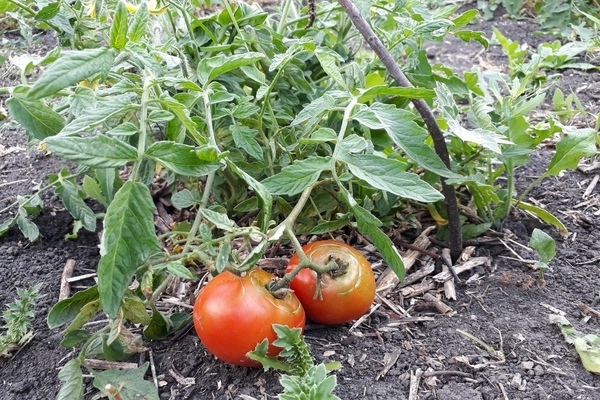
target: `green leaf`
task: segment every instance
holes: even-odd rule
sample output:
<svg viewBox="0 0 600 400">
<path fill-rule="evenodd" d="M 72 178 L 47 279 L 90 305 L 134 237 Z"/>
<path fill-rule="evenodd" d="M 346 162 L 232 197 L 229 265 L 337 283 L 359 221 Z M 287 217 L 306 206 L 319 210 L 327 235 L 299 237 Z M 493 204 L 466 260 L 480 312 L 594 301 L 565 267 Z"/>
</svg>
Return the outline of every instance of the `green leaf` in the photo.
<svg viewBox="0 0 600 400">
<path fill-rule="evenodd" d="M 564 316 L 557 314 L 549 315 L 550 322 L 558 325 L 567 343 L 572 343 L 580 357 L 580 358 L 585 369 L 594 373 L 600 374 L 600 335 L 594 334 L 584 334 L 576 330 Z"/>
<path fill-rule="evenodd" d="M 115 398 L 114 394 L 118 393 L 122 400 L 159 400 L 158 390 L 152 382 L 143 379 L 149 365 L 148 361 L 136 369 L 111 369 L 100 372 L 96 372 L 93 383 L 94 387 L 101 391 L 107 398 Z M 116 392 L 111 393 L 107 390 L 107 386 L 113 388 Z"/>
<path fill-rule="evenodd" d="M 119 125 L 105 132 L 106 135 L 113 136 L 132 136 L 138 133 L 139 131 L 138 127 L 133 124 L 129 122 L 125 122 L 125 123 Z"/>
<path fill-rule="evenodd" d="M 100 251 L 101 257 L 98 268 L 98 289 L 103 309 L 111 318 L 116 318 L 123 297 L 132 278 L 140 264 L 152 253 L 161 251 L 154 228 L 153 214 L 155 207 L 149 189 L 144 185 L 138 182 L 127 181 L 117 192 L 106 213 Z"/>
<path fill-rule="evenodd" d="M 255 159 L 260 161 L 264 160 L 263 152 L 262 148 L 255 138 L 259 131 L 247 127 L 238 123 L 230 126 L 230 128 L 234 142 L 237 147 L 242 149 Z"/>
<path fill-rule="evenodd" d="M 319 47 L 315 50 L 315 54 L 321 66 L 328 76 L 334 80 L 337 84 L 343 88 L 347 89 L 347 86 L 336 62 L 344 62 L 344 59 L 338 54 L 331 49 Z"/>
<path fill-rule="evenodd" d="M 253 249 L 245 258 L 242 263 L 237 266 L 238 270 L 242 271 L 246 271 L 254 267 L 258 261 L 262 258 L 268 246 L 268 240 L 264 240 L 257 244 Z"/>
<path fill-rule="evenodd" d="M 349 225 L 350 221 L 347 214 L 343 216 L 333 220 L 320 223 L 309 232 L 316 235 L 337 231 Z"/>
<path fill-rule="evenodd" d="M 97 74 L 107 75 L 115 59 L 115 54 L 111 49 L 105 48 L 99 48 L 97 49 L 88 49 L 77 51 L 64 51 L 58 59 L 46 70 L 29 91 L 27 97 L 31 100 L 38 99 L 52 95 L 61 90 Z"/>
<path fill-rule="evenodd" d="M 170 97 L 166 94 L 163 94 L 160 99 L 160 104 L 174 114 L 177 117 L 168 124 L 175 124 L 172 128 L 176 130 L 176 125 L 180 124 L 186 128 L 192 138 L 195 140 L 196 144 L 206 144 L 206 140 L 198 131 L 197 125 L 194 122 L 190 117 L 190 110 L 175 98 Z"/>
<path fill-rule="evenodd" d="M 331 158 L 327 157 L 320 157 L 314 156 L 304 160 L 298 161 L 291 165 L 285 167 L 277 174 L 267 178 L 261 182 L 268 189 L 271 194 L 278 195 L 286 195 L 291 196 L 299 193 L 309 186 L 316 183 L 321 173 L 329 168 L 331 163 Z"/>
<path fill-rule="evenodd" d="M 174 206 L 181 209 L 190 207 L 197 204 L 201 204 L 201 197 L 198 192 L 193 192 L 188 189 L 184 189 L 175 193 L 171 197 L 171 201 Z"/>
<path fill-rule="evenodd" d="M 220 54 L 216 56 L 208 58 L 203 58 L 198 64 L 197 73 L 199 82 L 204 85 L 219 76 L 238 68 L 251 65 L 265 57 L 262 53 L 254 52 L 250 52 L 246 53 L 230 55 Z"/>
<path fill-rule="evenodd" d="M 368 107 L 364 105 L 360 105 L 358 110 L 353 116 L 353 118 L 369 128 L 374 129 L 384 129 L 396 145 L 400 147 L 406 154 L 420 166 L 441 176 L 449 178 L 458 178 L 460 175 L 455 174 L 447 169 L 445 165 L 432 148 L 425 143 L 428 136 L 428 132 L 414 121 L 415 115 L 408 111 L 397 108 L 391 104 L 375 103 Z"/>
<path fill-rule="evenodd" d="M 31 242 L 36 241 L 39 237 L 39 231 L 38 227 L 25 216 L 20 213 L 16 218 L 17 225 L 24 236 Z"/>
<path fill-rule="evenodd" d="M 284 392 L 278 395 L 278 400 L 318 399 L 321 400 L 341 400 L 338 396 L 334 395 L 333 392 L 337 383 L 336 375 L 327 376 L 327 370 L 325 364 L 320 364 L 311 368 L 305 376 L 299 376 L 283 375 L 280 380 L 280 384 L 284 387 Z"/>
<path fill-rule="evenodd" d="M 1 225 L 0 223 L 0 236 L 1 236 L 5 233 L 16 223 L 17 217 L 12 217 L 14 218 L 10 218 L 2 223 Z"/>
<path fill-rule="evenodd" d="M 96 229 L 96 216 L 90 207 L 84 202 L 79 193 L 79 188 L 69 181 L 63 179 L 55 190 L 61 199 L 65 207 L 74 218 L 81 221 L 84 228 L 93 233 Z"/>
<path fill-rule="evenodd" d="M 18 97 L 11 97 L 6 103 L 9 113 L 26 131 L 29 140 L 35 139 L 42 140 L 47 137 L 55 135 L 63 129 L 65 123 L 62 117 L 49 107 L 45 105 L 40 101 L 34 101 L 28 100 Z"/>
<path fill-rule="evenodd" d="M 200 210 L 200 211 L 205 219 L 214 224 L 216 228 L 230 232 L 234 229 L 235 223 L 231 220 L 229 218 L 226 214 L 214 211 L 209 209 L 204 208 Z"/>
<path fill-rule="evenodd" d="M 220 247 L 219 252 L 215 261 L 215 268 L 217 273 L 221 273 L 226 267 L 229 263 L 229 259 L 231 255 L 231 251 L 232 249 L 230 240 L 225 240 Z"/>
<path fill-rule="evenodd" d="M 271 219 L 272 206 L 273 202 L 272 195 L 264 185 L 239 168 L 230 160 L 226 158 L 227 166 L 231 170 L 245 181 L 249 188 L 251 188 L 258 197 L 260 210 L 259 214 L 257 218 L 259 226 L 262 232 L 266 232 L 268 230 Z"/>
<path fill-rule="evenodd" d="M 172 326 L 168 318 L 161 314 L 154 306 L 150 323 L 145 327 L 143 331 L 144 335 L 147 339 L 154 340 L 161 340 L 166 338 L 172 330 Z"/>
<path fill-rule="evenodd" d="M 146 34 L 147 25 L 149 18 L 149 12 L 147 2 L 142 1 L 139 5 L 132 22 L 129 27 L 127 35 L 130 41 L 135 43 L 140 41 L 142 37 Z"/>
<path fill-rule="evenodd" d="M 374 216 L 367 210 L 356 203 L 356 202 L 347 191 L 342 191 L 344 198 L 356 220 L 358 229 L 361 234 L 368 236 L 371 241 L 375 246 L 388 266 L 398 277 L 401 282 L 404 279 L 405 269 L 402 258 L 394 244 L 388 236 L 378 227 L 382 225 L 381 221 Z"/>
<path fill-rule="evenodd" d="M 596 148 L 597 132 L 593 129 L 580 129 L 565 127 L 565 134 L 556 145 L 556 152 L 552 158 L 543 176 L 556 176 L 566 169 L 575 169 L 578 165 L 581 157 L 590 157 L 596 154 Z"/>
<path fill-rule="evenodd" d="M 109 43 L 111 47 L 120 50 L 124 49 L 127 43 L 127 34 L 128 28 L 127 24 L 128 12 L 125 5 L 124 1 L 118 1 L 116 6 L 111 28 L 110 30 Z"/>
<path fill-rule="evenodd" d="M 92 137 L 58 136 L 47 138 L 44 142 L 49 150 L 62 158 L 72 161 L 94 168 L 117 168 L 125 165 L 129 162 L 135 161 L 138 157 L 136 148 L 116 138 L 110 137 L 103 135 Z"/>
<path fill-rule="evenodd" d="M 127 94 L 128 95 L 111 96 L 109 100 L 97 101 L 96 107 L 81 115 L 71 122 L 60 131 L 60 136 L 68 136 L 91 130 L 95 127 L 109 120 L 117 117 L 137 107 L 136 105 L 132 104 L 134 96 Z"/>
<path fill-rule="evenodd" d="M 108 207 L 108 202 L 104 196 L 101 188 L 97 180 L 93 178 L 86 174 L 83 179 L 83 188 L 86 194 L 97 201 L 105 207 Z"/>
<path fill-rule="evenodd" d="M 51 19 L 57 15 L 60 10 L 61 1 L 56 1 L 45 6 L 38 11 L 35 16 L 35 20 L 40 21 L 46 21 Z"/>
<path fill-rule="evenodd" d="M 290 368 L 289 364 L 283 361 L 276 357 L 272 357 L 267 355 L 269 347 L 268 339 L 264 339 L 262 342 L 258 343 L 253 351 L 246 353 L 247 357 L 255 361 L 260 362 L 265 372 L 271 369 L 289 372 Z"/>
<path fill-rule="evenodd" d="M 145 325 L 151 323 L 151 317 L 148 313 L 145 306 L 143 301 L 139 298 L 134 296 L 125 296 L 122 303 L 123 317 L 127 320 L 133 323 L 138 324 L 143 324 Z"/>
<path fill-rule="evenodd" d="M 78 400 L 83 399 L 83 378 L 81 370 L 81 366 L 79 360 L 76 358 L 67 362 L 61 369 L 58 374 L 58 377 L 63 383 L 55 400 Z"/>
<path fill-rule="evenodd" d="M 192 146 L 166 141 L 154 142 L 146 151 L 145 156 L 151 158 L 176 173 L 186 176 L 190 176 L 199 177 L 204 176 L 223 167 L 223 164 L 216 162 L 206 162 L 199 159 L 196 154 L 194 146 Z"/>
<path fill-rule="evenodd" d="M 361 92 L 359 100 L 362 104 L 371 101 L 376 96 L 384 96 L 399 97 L 413 99 L 431 99 L 435 96 L 435 92 L 431 89 L 411 87 L 390 87 L 386 85 L 380 85 L 371 87 Z"/>
<path fill-rule="evenodd" d="M 72 321 L 77 317 L 82 307 L 91 302 L 96 301 L 99 297 L 97 285 L 92 287 L 76 293 L 71 297 L 60 301 L 53 306 L 48 315 L 47 322 L 49 328 L 54 329 Z"/>
<path fill-rule="evenodd" d="M 528 203 L 514 199 L 511 202 L 513 206 L 518 207 L 532 214 L 543 221 L 547 223 L 552 225 L 557 228 L 562 236 L 566 236 L 568 231 L 565 225 L 555 216 L 547 210 L 529 203 Z"/>
<path fill-rule="evenodd" d="M 67 333 L 78 330 L 85 324 L 91 320 L 101 309 L 99 300 L 97 299 L 82 306 L 79 312 L 70 324 L 66 327 L 64 332 Z"/>
<path fill-rule="evenodd" d="M 65 334 L 60 344 L 66 348 L 70 348 L 78 346 L 83 344 L 91 337 L 91 333 L 85 330 L 75 330 Z"/>
<path fill-rule="evenodd" d="M 195 273 L 188 268 L 183 265 L 179 262 L 172 261 L 166 264 L 167 271 L 173 275 L 178 277 L 192 281 L 196 281 L 198 279 Z"/>
<path fill-rule="evenodd" d="M 397 195 L 401 197 L 427 203 L 443 200 L 444 196 L 425 181 L 421 180 L 418 175 L 403 171 L 403 163 L 397 160 L 380 157 L 374 155 L 364 154 L 354 155 L 346 154 L 341 156 L 341 160 L 348 164 L 349 169 L 356 177 L 365 181 L 374 187 Z"/>
<path fill-rule="evenodd" d="M 544 232 L 537 228 L 535 228 L 532 233 L 529 243 L 529 246 L 535 250 L 538 254 L 540 258 L 543 263 L 548 264 L 556 255 L 556 244 L 553 238 Z"/>
</svg>

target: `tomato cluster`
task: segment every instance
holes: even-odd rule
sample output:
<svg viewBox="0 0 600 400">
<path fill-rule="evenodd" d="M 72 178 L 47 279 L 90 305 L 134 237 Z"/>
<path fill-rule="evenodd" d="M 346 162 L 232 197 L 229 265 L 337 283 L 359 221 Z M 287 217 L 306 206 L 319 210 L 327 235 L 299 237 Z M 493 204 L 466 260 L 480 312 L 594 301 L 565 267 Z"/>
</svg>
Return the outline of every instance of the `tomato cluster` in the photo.
<svg viewBox="0 0 600 400">
<path fill-rule="evenodd" d="M 260 366 L 245 355 L 266 338 L 271 344 L 277 337 L 272 328 L 272 324 L 282 324 L 294 328 L 304 328 L 306 317 L 317 323 L 330 325 L 341 324 L 360 317 L 368 310 L 375 296 L 375 281 L 370 264 L 361 253 L 349 245 L 331 240 L 324 240 L 305 245 L 302 250 L 314 264 L 325 265 L 334 260 L 343 269 L 320 275 L 320 284 L 317 275 L 312 269 L 304 268 L 291 280 L 290 287 L 293 291 L 277 297 L 267 289 L 274 275 L 260 269 L 253 269 L 241 277 L 226 270 L 214 278 L 203 288 L 195 302 L 193 317 L 195 329 L 203 344 L 210 352 L 223 361 L 240 366 Z M 293 270 L 301 260 L 296 253 L 289 261 L 287 272 Z M 281 349 L 271 346 L 267 354 L 274 357 Z"/>
</svg>

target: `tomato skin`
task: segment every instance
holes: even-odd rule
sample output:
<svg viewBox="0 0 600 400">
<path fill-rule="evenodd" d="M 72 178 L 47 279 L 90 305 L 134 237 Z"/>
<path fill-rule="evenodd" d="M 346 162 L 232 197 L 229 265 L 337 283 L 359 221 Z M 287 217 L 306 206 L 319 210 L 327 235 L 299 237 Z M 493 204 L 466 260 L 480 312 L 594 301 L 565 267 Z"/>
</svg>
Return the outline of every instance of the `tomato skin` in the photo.
<svg viewBox="0 0 600 400">
<path fill-rule="evenodd" d="M 330 325 L 342 324 L 358 318 L 368 311 L 375 297 L 376 284 L 370 263 L 359 251 L 344 243 L 332 240 L 321 240 L 306 245 L 302 248 L 308 258 L 318 265 L 325 265 L 332 257 L 348 264 L 346 274 L 334 278 L 329 274 L 322 274 L 321 279 L 321 291 L 322 299 L 314 297 L 317 284 L 317 273 L 307 268 L 300 271 L 291 282 L 290 286 L 301 302 L 309 319 L 319 324 Z M 297 253 L 290 258 L 286 272 L 289 272 L 299 264 L 300 260 Z"/>
<path fill-rule="evenodd" d="M 261 364 L 246 357 L 246 353 L 253 350 L 265 337 L 271 343 L 278 338 L 272 328 L 273 323 L 286 325 L 292 328 L 299 327 L 303 329 L 305 325 L 305 313 L 301 304 L 293 293 L 287 293 L 283 299 L 276 298 L 265 287 L 275 276 L 261 269 L 253 269 L 241 277 L 225 270 L 206 284 L 197 297 L 193 312 L 193 322 L 197 334 L 206 348 L 219 359 L 233 365 L 257 367 Z M 277 355 L 281 349 L 271 345 L 268 352 L 271 357 Z"/>
</svg>

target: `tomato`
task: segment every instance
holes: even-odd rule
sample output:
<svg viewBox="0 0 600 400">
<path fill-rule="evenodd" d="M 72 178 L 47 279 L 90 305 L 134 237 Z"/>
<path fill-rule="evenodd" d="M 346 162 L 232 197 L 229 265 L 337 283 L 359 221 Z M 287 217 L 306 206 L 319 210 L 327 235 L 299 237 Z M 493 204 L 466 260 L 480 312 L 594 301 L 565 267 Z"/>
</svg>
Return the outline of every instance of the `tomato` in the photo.
<svg viewBox="0 0 600 400">
<path fill-rule="evenodd" d="M 261 269 L 253 269 L 243 276 L 239 276 L 227 271 L 222 272 L 206 284 L 199 294 L 194 305 L 193 320 L 196 332 L 206 348 L 219 359 L 231 364 L 243 366 L 261 366 L 258 362 L 247 358 L 246 353 L 251 351 L 266 338 L 271 343 L 278 338 L 271 326 L 275 323 L 303 329 L 305 324 L 305 313 L 301 304 L 293 293 L 287 293 L 281 300 L 270 293 L 266 286 L 275 276 Z M 276 356 L 281 349 L 271 345 L 267 355 Z"/>
<path fill-rule="evenodd" d="M 315 322 L 328 325 L 341 324 L 358 318 L 368 311 L 375 297 L 376 285 L 370 262 L 358 251 L 345 243 L 332 240 L 324 240 L 307 244 L 302 248 L 308 258 L 318 265 L 325 265 L 331 260 L 335 260 L 341 263 L 347 264 L 346 272 L 339 276 L 333 276 L 327 273 L 321 276 L 321 298 L 315 298 L 315 292 L 317 288 L 317 274 L 313 270 L 306 268 L 300 271 L 291 281 L 290 286 L 301 302 L 308 318 Z M 300 261 L 298 254 L 294 254 L 288 264 L 287 273 L 296 267 Z"/>
</svg>

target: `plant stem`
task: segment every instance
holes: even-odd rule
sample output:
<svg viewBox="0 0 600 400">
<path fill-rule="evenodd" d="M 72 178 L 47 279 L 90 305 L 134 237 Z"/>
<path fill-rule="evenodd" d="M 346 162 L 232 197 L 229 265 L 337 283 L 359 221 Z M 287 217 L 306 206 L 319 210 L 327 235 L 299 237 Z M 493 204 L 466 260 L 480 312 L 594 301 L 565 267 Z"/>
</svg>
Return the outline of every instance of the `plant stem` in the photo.
<svg viewBox="0 0 600 400">
<path fill-rule="evenodd" d="M 286 22 L 289 12 L 291 4 L 294 0 L 284 0 L 284 2 L 277 31 L 278 34 L 282 34 L 284 30 L 287 25 Z"/>
<path fill-rule="evenodd" d="M 361 15 L 358 9 L 351 0 L 339 0 L 340 5 L 343 7 L 355 26 L 366 40 L 370 47 L 377 55 L 385 66 L 389 73 L 399 86 L 406 87 L 412 87 L 412 85 L 400 68 L 389 52 L 366 21 Z M 453 260 L 457 260 L 462 251 L 462 237 L 461 226 L 457 201 L 454 188 L 453 186 L 447 184 L 444 177 L 440 177 L 440 180 L 445 201 L 450 232 L 450 241 L 451 255 Z M 412 99 L 412 103 L 421 116 L 432 138 L 435 151 L 449 170 L 450 168 L 450 160 L 448 151 L 444 136 L 436 121 L 435 116 L 425 101 L 421 99 Z"/>
<path fill-rule="evenodd" d="M 146 148 L 147 132 L 147 128 L 146 123 L 147 119 L 149 96 L 152 83 L 152 76 L 147 68 L 144 75 L 143 88 L 141 98 L 141 105 L 139 123 L 139 134 L 137 150 L 138 157 L 132 169 L 131 177 L 130 179 L 134 181 L 138 179 L 140 165 L 141 165 Z"/>
<path fill-rule="evenodd" d="M 37 14 L 37 12 L 27 5 L 20 2 L 21 1 L 15 0 L 6 0 L 9 2 L 25 11 L 31 15 L 35 17 Z M 52 23 L 46 20 L 44 23 L 49 26 L 54 30 L 57 32 L 62 32 L 62 30 Z"/>
</svg>

